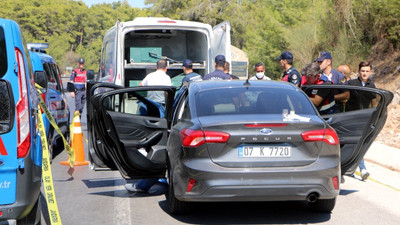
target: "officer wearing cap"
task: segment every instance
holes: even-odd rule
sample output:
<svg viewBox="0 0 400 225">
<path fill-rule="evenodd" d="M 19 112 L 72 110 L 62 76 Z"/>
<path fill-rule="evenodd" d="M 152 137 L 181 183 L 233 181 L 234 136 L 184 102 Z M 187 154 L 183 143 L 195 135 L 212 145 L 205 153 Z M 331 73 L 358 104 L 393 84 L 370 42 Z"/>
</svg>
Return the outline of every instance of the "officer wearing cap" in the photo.
<svg viewBox="0 0 400 225">
<path fill-rule="evenodd" d="M 332 68 L 332 57 L 330 53 L 326 51 L 320 53 L 317 59 L 313 60 L 316 62 L 320 65 L 320 68 L 323 73 L 323 75 L 327 76 L 330 81 L 334 84 L 341 84 L 345 85 L 349 84 L 345 76 L 340 72 Z M 335 100 L 337 104 L 337 109 L 341 109 L 343 104 L 348 100 L 350 96 L 350 92 L 348 91 L 339 90 L 335 90 Z"/>
<path fill-rule="evenodd" d="M 298 87 L 300 87 L 302 77 L 301 76 L 297 70 L 292 66 L 293 64 L 293 56 L 291 52 L 285 51 L 280 55 L 280 56 L 275 59 L 278 60 L 281 68 L 285 70 L 281 79 L 283 81 L 290 82 L 297 86 Z"/>
<path fill-rule="evenodd" d="M 333 84 L 347 84 L 347 80 L 345 76 L 340 72 L 332 68 L 332 57 L 330 53 L 328 52 L 321 52 L 318 57 L 318 58 L 313 61 L 317 62 L 320 66 L 320 70 L 321 69 L 324 75 L 326 75 Z"/>
<path fill-rule="evenodd" d="M 204 80 L 227 80 L 232 79 L 230 75 L 229 75 L 224 72 L 224 68 L 226 61 L 225 56 L 221 55 L 217 55 L 215 58 L 215 71 L 208 74 L 204 76 Z"/>
<path fill-rule="evenodd" d="M 74 69 L 71 74 L 70 81 L 74 84 L 75 88 L 75 92 L 71 93 L 71 97 L 75 98 L 75 111 L 79 111 L 81 115 L 86 102 L 86 80 L 87 72 L 84 68 L 85 60 L 82 56 L 78 60 L 79 67 Z"/>
<path fill-rule="evenodd" d="M 183 62 L 183 71 L 185 75 L 185 76 L 182 80 L 182 85 L 195 81 L 199 81 L 203 79 L 202 78 L 199 74 L 194 72 L 193 69 L 193 64 L 191 60 L 189 59 L 185 59 Z"/>
</svg>

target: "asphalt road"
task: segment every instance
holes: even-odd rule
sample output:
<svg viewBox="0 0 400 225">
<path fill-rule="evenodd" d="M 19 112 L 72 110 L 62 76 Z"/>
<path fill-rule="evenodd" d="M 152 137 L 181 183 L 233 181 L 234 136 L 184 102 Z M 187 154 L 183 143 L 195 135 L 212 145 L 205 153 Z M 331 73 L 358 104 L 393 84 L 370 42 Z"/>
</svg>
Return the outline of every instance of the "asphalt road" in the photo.
<svg viewBox="0 0 400 225">
<path fill-rule="evenodd" d="M 60 161 L 67 161 L 67 154 L 63 152 L 55 158 L 52 165 L 54 186 L 60 215 L 63 224 L 105 224 L 128 225 L 187 224 L 338 224 L 342 225 L 351 224 L 371 224 L 398 225 L 400 220 L 400 191 L 385 184 L 374 180 L 361 181 L 356 178 L 346 177 L 346 182 L 341 185 L 341 191 L 334 210 L 331 214 L 323 213 L 317 213 L 310 211 L 305 202 L 301 202 L 223 203 L 206 203 L 196 204 L 191 214 L 182 216 L 171 216 L 168 211 L 164 195 L 154 196 L 142 194 L 132 194 L 125 191 L 124 187 L 125 181 L 121 177 L 118 171 L 91 171 L 88 166 L 75 167 L 75 171 L 72 177 L 67 173 L 68 167 L 60 165 Z M 400 173 L 395 173 L 377 165 L 370 165 L 366 164 L 368 168 L 373 167 L 376 172 L 393 175 L 395 177 L 400 177 Z M 45 201 L 42 201 L 42 224 L 50 224 L 48 219 Z M 73 106 L 72 99 L 69 103 L 72 112 Z M 85 123 L 83 118 L 83 131 L 86 132 Z"/>
<path fill-rule="evenodd" d="M 197 204 L 191 214 L 183 216 L 172 216 L 168 214 L 165 198 L 163 195 L 153 196 L 142 194 L 132 194 L 125 191 L 124 186 L 125 182 L 117 171 L 90 171 L 88 166 L 76 167 L 72 178 L 67 172 L 68 166 L 61 166 L 59 162 L 67 159 L 67 154 L 61 153 L 52 163 L 54 183 L 60 215 L 63 224 L 132 224 L 137 225 L 148 224 L 236 224 L 311 224 L 375 224 L 396 225 L 400 222 L 400 191 L 380 183 L 369 180 L 365 182 L 361 181 L 356 178 L 346 177 L 346 182 L 341 185 L 341 191 L 334 211 L 330 214 L 311 212 L 304 202 L 222 203 L 205 203 Z M 50 224 L 44 219 L 43 224 Z M 43 207 L 43 214 L 47 213 Z"/>
</svg>

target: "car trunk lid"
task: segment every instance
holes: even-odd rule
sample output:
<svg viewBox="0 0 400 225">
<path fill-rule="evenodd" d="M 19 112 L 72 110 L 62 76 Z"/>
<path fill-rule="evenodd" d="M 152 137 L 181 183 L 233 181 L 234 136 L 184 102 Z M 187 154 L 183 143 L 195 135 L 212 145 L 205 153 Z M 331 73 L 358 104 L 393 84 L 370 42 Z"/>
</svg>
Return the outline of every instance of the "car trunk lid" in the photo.
<svg viewBox="0 0 400 225">
<path fill-rule="evenodd" d="M 203 131 L 216 131 L 228 133 L 230 136 L 227 142 L 221 143 L 206 143 L 209 155 L 212 161 L 220 166 L 229 167 L 289 167 L 309 165 L 317 160 L 320 154 L 323 142 L 319 141 L 305 141 L 302 135 L 306 132 L 311 131 L 324 130 L 325 124 L 316 116 L 310 117 L 310 122 L 288 121 L 282 121 L 282 115 L 268 115 L 267 119 L 255 120 L 256 115 L 242 115 L 239 117 L 232 115 L 226 115 L 224 116 L 211 116 L 199 118 Z"/>
</svg>

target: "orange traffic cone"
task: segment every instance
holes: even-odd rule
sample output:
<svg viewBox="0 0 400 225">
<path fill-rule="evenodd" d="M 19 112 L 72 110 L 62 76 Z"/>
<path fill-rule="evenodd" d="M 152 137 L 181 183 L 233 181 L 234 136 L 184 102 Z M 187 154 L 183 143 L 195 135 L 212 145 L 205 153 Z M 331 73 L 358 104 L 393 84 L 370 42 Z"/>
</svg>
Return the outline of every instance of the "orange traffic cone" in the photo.
<svg viewBox="0 0 400 225">
<path fill-rule="evenodd" d="M 71 146 L 75 153 L 75 157 L 74 166 L 88 165 L 90 163 L 89 162 L 85 160 L 84 153 L 83 139 L 79 113 L 80 112 L 76 111 L 75 114 L 73 121 L 73 136 Z M 69 160 L 60 162 L 61 165 L 70 165 Z"/>
</svg>

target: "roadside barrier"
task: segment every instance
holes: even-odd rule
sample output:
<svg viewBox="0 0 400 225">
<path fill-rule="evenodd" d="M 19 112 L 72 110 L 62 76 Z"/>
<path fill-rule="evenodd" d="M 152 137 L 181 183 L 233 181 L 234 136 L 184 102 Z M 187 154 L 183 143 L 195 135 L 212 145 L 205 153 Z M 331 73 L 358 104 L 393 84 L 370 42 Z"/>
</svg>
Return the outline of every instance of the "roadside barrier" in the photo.
<svg viewBox="0 0 400 225">
<path fill-rule="evenodd" d="M 72 128 L 70 130 L 72 131 L 73 135 L 71 135 L 71 147 L 75 153 L 75 159 L 73 165 L 76 166 L 88 165 L 90 163 L 89 162 L 85 160 L 84 154 L 83 137 L 81 125 L 80 120 L 80 115 L 79 111 L 75 111 L 74 115 L 73 122 L 71 125 Z M 69 159 L 68 161 L 63 161 L 59 163 L 62 165 L 69 165 Z"/>
</svg>

